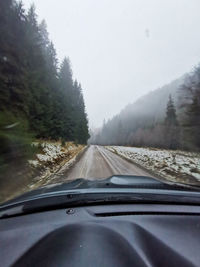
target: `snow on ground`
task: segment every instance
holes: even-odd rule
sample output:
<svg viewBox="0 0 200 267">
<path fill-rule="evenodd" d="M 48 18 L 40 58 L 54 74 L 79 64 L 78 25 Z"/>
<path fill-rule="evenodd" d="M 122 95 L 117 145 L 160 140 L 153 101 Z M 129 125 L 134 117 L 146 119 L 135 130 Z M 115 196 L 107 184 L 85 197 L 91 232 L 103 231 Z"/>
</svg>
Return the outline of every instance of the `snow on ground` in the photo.
<svg viewBox="0 0 200 267">
<path fill-rule="evenodd" d="M 179 151 L 158 149 L 150 148 L 124 147 L 120 146 L 107 146 L 106 148 L 113 152 L 118 154 L 123 157 L 128 159 L 148 169 L 161 176 L 170 180 L 181 182 L 190 182 L 191 180 L 195 181 L 200 181 L 200 153 L 189 152 L 185 151 Z"/>
<path fill-rule="evenodd" d="M 67 142 L 63 147 L 60 142 L 42 141 L 40 142 L 36 142 L 32 144 L 37 147 L 40 151 L 40 153 L 35 155 L 35 159 L 29 161 L 30 166 L 34 169 L 39 169 L 38 175 L 34 178 L 32 182 L 29 186 L 30 189 L 34 189 L 40 186 L 43 186 L 48 184 L 54 182 L 55 178 L 58 173 L 61 174 L 65 170 L 69 169 L 76 161 L 77 155 L 86 147 L 82 145 L 76 145 L 71 142 Z"/>
<path fill-rule="evenodd" d="M 66 143 L 65 146 L 62 146 L 60 142 L 53 142 L 47 141 L 43 141 L 41 142 L 34 142 L 33 145 L 37 147 L 41 150 L 41 153 L 37 154 L 36 155 L 34 160 L 29 160 L 29 164 L 33 167 L 41 166 L 42 165 L 46 163 L 49 164 L 53 163 L 59 159 L 63 157 L 65 157 L 72 152 L 74 151 L 72 150 L 77 150 L 77 146 L 76 146 L 72 143 Z"/>
<path fill-rule="evenodd" d="M 22 194 L 30 190 L 32 190 L 48 185 L 52 184 L 56 184 L 59 177 L 71 167 L 75 164 L 77 160 L 79 155 L 84 152 L 87 146 L 81 145 L 76 145 L 72 142 L 67 142 L 62 146 L 61 142 L 46 141 L 42 140 L 39 140 L 31 144 L 38 149 L 36 153 L 30 161 L 29 159 L 27 169 L 24 173 L 22 171 L 19 178 L 22 179 L 19 188 L 15 189 L 15 187 L 8 187 L 9 190 L 2 191 L 0 198 L 0 202 L 6 201 Z"/>
</svg>

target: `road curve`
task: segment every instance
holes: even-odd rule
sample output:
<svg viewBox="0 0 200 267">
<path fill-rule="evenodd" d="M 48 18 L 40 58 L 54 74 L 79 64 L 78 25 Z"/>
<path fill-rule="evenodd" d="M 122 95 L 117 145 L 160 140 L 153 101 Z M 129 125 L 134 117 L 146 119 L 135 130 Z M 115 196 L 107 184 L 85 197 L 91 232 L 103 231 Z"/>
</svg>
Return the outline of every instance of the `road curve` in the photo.
<svg viewBox="0 0 200 267">
<path fill-rule="evenodd" d="M 140 168 L 117 155 L 112 152 L 101 146 L 97 146 L 91 145 L 71 170 L 63 174 L 63 180 L 71 180 L 79 178 L 86 178 L 92 180 L 98 178 L 106 178 L 113 175 L 133 175 L 148 176 L 152 176 L 152 175 Z"/>
</svg>

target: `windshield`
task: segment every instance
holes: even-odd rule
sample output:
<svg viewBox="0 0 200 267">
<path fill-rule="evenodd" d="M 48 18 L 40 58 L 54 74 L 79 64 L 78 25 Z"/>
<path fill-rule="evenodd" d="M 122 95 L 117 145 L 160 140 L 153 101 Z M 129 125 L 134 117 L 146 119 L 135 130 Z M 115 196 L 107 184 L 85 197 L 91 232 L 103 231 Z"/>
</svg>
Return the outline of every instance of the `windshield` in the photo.
<svg viewBox="0 0 200 267">
<path fill-rule="evenodd" d="M 89 0 L 60 0 L 54 1 L 46 0 L 0 1 L 0 204 L 32 190 L 53 184 L 66 183 L 81 178 L 92 180 L 105 178 L 116 175 L 146 176 L 175 183 L 200 186 L 200 37 L 199 33 L 200 17 L 200 0 L 165 0 L 103 0 L 99 1 Z"/>
</svg>

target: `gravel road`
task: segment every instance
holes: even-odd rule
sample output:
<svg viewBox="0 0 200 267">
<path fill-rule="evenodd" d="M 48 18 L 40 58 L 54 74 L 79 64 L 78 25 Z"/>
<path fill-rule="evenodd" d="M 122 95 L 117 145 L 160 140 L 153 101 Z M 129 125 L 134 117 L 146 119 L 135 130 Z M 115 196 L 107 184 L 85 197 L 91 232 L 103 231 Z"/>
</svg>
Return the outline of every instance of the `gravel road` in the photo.
<svg viewBox="0 0 200 267">
<path fill-rule="evenodd" d="M 148 176 L 152 176 L 152 175 L 130 162 L 113 153 L 109 151 L 105 148 L 101 146 L 97 146 L 91 145 L 76 164 L 75 164 L 73 168 L 65 174 L 63 172 L 63 177 L 70 180 L 81 178 L 93 179 L 98 178 L 105 178 L 114 175 L 133 175 Z"/>
</svg>

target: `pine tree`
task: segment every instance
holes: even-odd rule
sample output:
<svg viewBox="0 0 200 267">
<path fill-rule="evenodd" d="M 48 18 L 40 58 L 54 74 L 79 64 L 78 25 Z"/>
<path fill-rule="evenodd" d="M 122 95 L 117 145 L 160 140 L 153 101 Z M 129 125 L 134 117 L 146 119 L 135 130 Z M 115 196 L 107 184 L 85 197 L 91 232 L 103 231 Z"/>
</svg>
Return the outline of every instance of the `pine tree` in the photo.
<svg viewBox="0 0 200 267">
<path fill-rule="evenodd" d="M 179 146 L 179 141 L 180 143 L 179 136 L 179 130 L 177 118 L 176 113 L 176 111 L 172 97 L 169 94 L 169 99 L 167 105 L 166 111 L 165 126 L 165 147 L 171 149 L 177 149 Z"/>
<path fill-rule="evenodd" d="M 26 129 L 34 133 L 36 137 L 43 138 L 61 139 L 86 143 L 88 136 L 88 126 L 81 86 L 76 82 L 73 81 L 72 71 L 70 62 L 68 58 L 64 59 L 58 72 L 58 62 L 55 49 L 53 44 L 49 39 L 46 23 L 44 19 L 39 25 L 34 5 L 31 6 L 26 15 L 22 3 L 14 0 L 0 0 L 0 97 L 0 112 L 7 112 L 8 110 L 15 115 L 29 121 L 29 123 Z"/>
<path fill-rule="evenodd" d="M 25 64 L 24 46 L 25 30 L 24 31 L 25 23 L 25 16 L 23 6 L 21 2 L 5 1 L 1 0 L 0 17 L 0 80 L 0 99 L 1 103 L 0 108 L 1 110 L 10 109 L 15 110 L 15 112 L 26 112 L 27 108 L 25 104 L 27 99 L 26 81 L 24 80 L 24 76 L 26 71 Z"/>
<path fill-rule="evenodd" d="M 48 38 L 48 34 L 44 20 L 39 26 L 37 20 L 37 16 L 35 12 L 35 7 L 31 6 L 28 13 L 27 20 L 27 32 L 28 46 L 29 56 L 27 70 L 28 68 L 28 75 L 27 79 L 30 92 L 29 107 L 29 116 L 31 120 L 30 127 L 35 132 L 37 137 L 47 138 L 53 136 L 52 129 L 54 123 L 52 119 L 54 111 L 53 110 L 54 106 L 53 102 L 54 102 L 53 98 L 54 94 L 53 91 L 53 87 L 56 87 L 57 71 L 56 66 L 54 66 L 56 59 L 52 58 L 50 55 L 52 47 L 50 47 L 50 42 Z"/>
<path fill-rule="evenodd" d="M 200 150 L 200 101 L 198 96 L 196 95 L 194 95 L 192 101 L 192 103 L 187 105 L 186 116 L 183 126 L 184 126 L 184 132 L 186 141 L 190 146 L 191 148 L 195 149 Z"/>
<path fill-rule="evenodd" d="M 169 99 L 167 105 L 166 113 L 165 124 L 168 126 L 177 126 L 178 124 L 177 120 L 176 111 L 173 100 L 171 96 L 172 95 L 169 95 Z"/>
<path fill-rule="evenodd" d="M 78 134 L 79 132 L 79 135 L 78 142 L 82 144 L 86 144 L 89 137 L 88 122 L 87 115 L 85 110 L 85 106 L 83 97 L 81 84 L 80 83 L 78 87 L 79 89 L 79 102 L 78 100 L 79 105 L 78 107 L 80 111 L 79 129 Z"/>
<path fill-rule="evenodd" d="M 46 134 L 46 136 L 51 138 L 53 139 L 57 139 L 60 137 L 59 132 L 56 126 L 59 120 L 59 117 L 57 116 L 59 109 L 59 95 L 58 70 L 58 62 L 57 58 L 56 51 L 53 44 L 49 39 L 49 35 L 47 29 L 46 22 L 43 20 L 39 26 L 39 31 L 41 39 L 41 43 L 42 51 L 44 59 L 45 73 L 44 72 L 45 78 L 46 96 L 47 106 L 47 110 L 45 110 L 45 123 L 46 127 L 48 130 Z"/>
<path fill-rule="evenodd" d="M 183 140 L 183 144 L 184 148 L 192 150 L 199 150 L 200 152 L 200 65 L 195 68 L 195 69 L 193 73 L 187 79 L 180 89 L 181 96 L 179 102 L 180 100 L 180 105 L 182 113 L 181 123 L 182 123 Z"/>
<path fill-rule="evenodd" d="M 117 128 L 117 143 L 122 142 L 123 142 L 124 131 L 122 122 L 123 121 L 119 120 Z"/>
<path fill-rule="evenodd" d="M 60 110 L 59 112 L 61 120 L 61 126 L 60 124 L 61 130 L 61 137 L 65 139 L 66 140 L 73 140 L 74 134 L 74 123 L 72 114 L 73 106 L 72 96 L 73 90 L 73 85 L 72 72 L 70 63 L 69 59 L 65 58 L 64 58 L 63 62 L 62 62 L 59 74 L 59 78 L 60 96 Z"/>
</svg>

